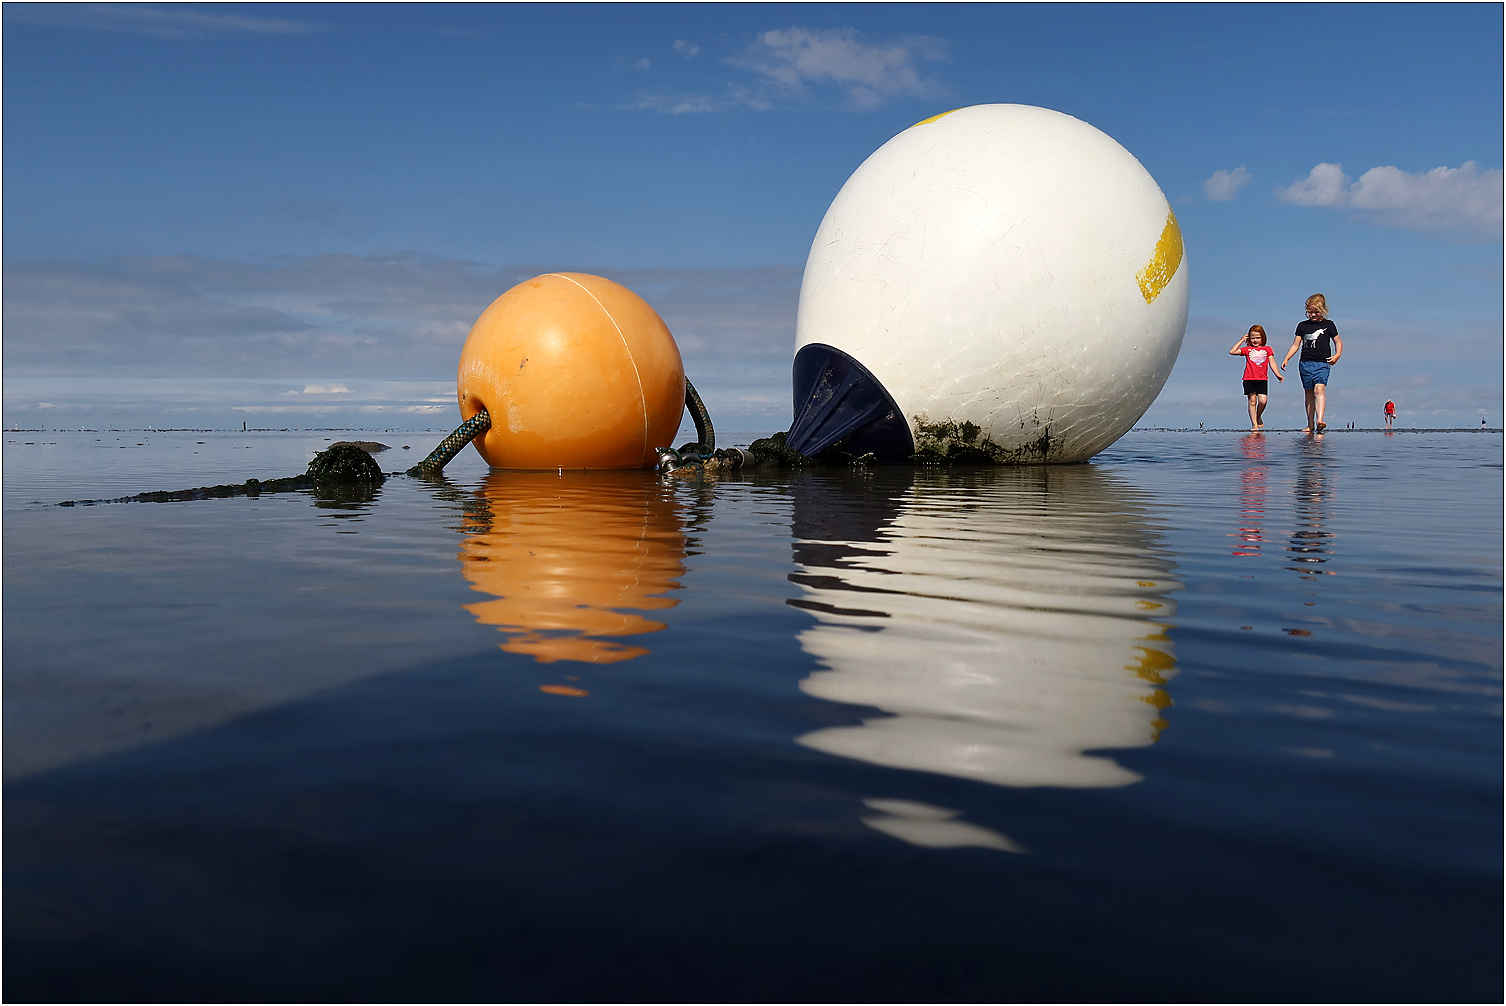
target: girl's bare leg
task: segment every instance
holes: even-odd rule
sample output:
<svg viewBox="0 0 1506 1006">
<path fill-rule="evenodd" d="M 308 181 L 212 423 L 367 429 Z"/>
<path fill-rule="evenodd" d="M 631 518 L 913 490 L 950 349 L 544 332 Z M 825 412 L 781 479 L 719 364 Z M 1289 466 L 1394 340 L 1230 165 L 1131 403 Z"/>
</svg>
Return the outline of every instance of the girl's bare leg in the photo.
<svg viewBox="0 0 1506 1006">
<path fill-rule="evenodd" d="M 1255 396 L 1258 401 L 1252 417 L 1256 429 L 1263 429 L 1263 415 L 1268 403 L 1268 396 L 1264 395 Z"/>
<path fill-rule="evenodd" d="M 1305 405 L 1308 423 L 1306 428 L 1302 432 L 1309 433 L 1313 431 L 1315 422 L 1314 418 L 1315 410 L 1315 390 L 1305 390 L 1304 394 L 1305 398 Z"/>
<path fill-rule="evenodd" d="M 1312 429 L 1316 430 L 1320 427 L 1325 425 L 1324 420 L 1326 401 L 1326 386 L 1322 384 L 1316 384 L 1314 390 L 1315 413 L 1314 413 L 1316 424 Z"/>
<path fill-rule="evenodd" d="M 1258 408 L 1263 408 L 1263 405 L 1257 405 L 1257 395 L 1253 394 L 1248 396 L 1248 407 L 1251 424 L 1251 432 L 1256 431 L 1259 427 L 1258 412 Z"/>
</svg>

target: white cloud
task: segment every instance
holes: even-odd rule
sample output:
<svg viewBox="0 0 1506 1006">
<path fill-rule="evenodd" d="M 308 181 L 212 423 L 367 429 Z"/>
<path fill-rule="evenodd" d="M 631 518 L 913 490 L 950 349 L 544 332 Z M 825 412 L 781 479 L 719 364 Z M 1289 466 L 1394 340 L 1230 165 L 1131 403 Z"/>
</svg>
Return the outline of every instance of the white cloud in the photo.
<svg viewBox="0 0 1506 1006">
<path fill-rule="evenodd" d="M 1316 165 L 1305 179 L 1300 180 L 1285 188 L 1277 190 L 1276 195 L 1281 201 L 1300 206 L 1342 206 L 1347 197 L 1348 176 L 1343 173 L 1341 165 L 1323 162 Z"/>
<path fill-rule="evenodd" d="M 332 394 L 350 394 L 350 389 L 344 385 L 306 385 L 303 389 L 302 394 L 315 394 L 319 395 Z"/>
<path fill-rule="evenodd" d="M 1212 176 L 1203 183 L 1203 192 L 1208 199 L 1214 201 L 1230 201 L 1250 182 L 1253 176 L 1242 165 L 1232 170 L 1221 169 L 1214 172 Z"/>
<path fill-rule="evenodd" d="M 648 58 L 642 58 L 634 63 L 635 68 L 640 71 L 646 71 L 652 68 L 652 61 Z"/>
<path fill-rule="evenodd" d="M 642 93 L 616 107 L 623 110 L 652 111 L 673 115 L 719 112 L 741 109 L 769 110 L 782 101 L 826 101 L 860 111 L 871 111 L 898 97 L 939 98 L 947 93 L 943 85 L 921 73 L 921 64 L 947 59 L 944 41 L 920 35 L 882 43 L 870 41 L 851 28 L 821 29 L 793 27 L 763 32 L 742 52 L 721 62 L 751 76 L 743 80 L 720 79 L 680 92 Z M 672 49 L 688 60 L 701 50 L 685 40 L 675 40 Z"/>
<path fill-rule="evenodd" d="M 707 94 L 647 94 L 638 96 L 635 100 L 627 104 L 614 106 L 621 110 L 638 111 L 654 111 L 672 115 L 705 113 L 723 110 L 731 104 L 726 99 Z"/>
<path fill-rule="evenodd" d="M 938 83 L 921 75 L 919 63 L 945 59 L 944 43 L 937 38 L 915 37 L 887 44 L 870 44 L 852 28 L 820 29 L 794 27 L 763 32 L 745 54 L 727 61 L 731 65 L 751 70 L 779 90 L 790 95 L 805 96 L 813 87 L 834 86 L 856 110 L 873 110 L 896 96 L 932 97 L 944 91 Z"/>
<path fill-rule="evenodd" d="M 238 33 L 285 35 L 303 34 L 323 30 L 324 25 L 277 18 L 250 17 L 238 14 L 215 12 L 181 6 L 166 8 L 132 4 L 19 4 L 8 6 L 5 15 L 6 23 L 140 35 L 160 39 L 181 40 L 206 38 Z"/>
<path fill-rule="evenodd" d="M 1417 231 L 1447 231 L 1499 238 L 1503 220 L 1503 174 L 1500 168 L 1481 170 L 1476 162 L 1468 161 L 1458 168 L 1440 167 L 1412 174 L 1393 166 L 1372 167 L 1352 183 L 1339 164 L 1319 163 L 1305 178 L 1275 192 L 1279 199 L 1292 205 L 1351 209 L 1382 225 Z"/>
</svg>

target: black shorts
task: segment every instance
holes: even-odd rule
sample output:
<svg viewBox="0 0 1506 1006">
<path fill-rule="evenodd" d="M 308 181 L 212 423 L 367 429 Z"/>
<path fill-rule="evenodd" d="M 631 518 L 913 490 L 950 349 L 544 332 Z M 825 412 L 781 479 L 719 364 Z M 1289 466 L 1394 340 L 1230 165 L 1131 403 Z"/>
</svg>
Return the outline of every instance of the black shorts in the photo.
<svg viewBox="0 0 1506 1006">
<path fill-rule="evenodd" d="M 1243 380 L 1244 395 L 1268 395 L 1268 380 Z"/>
</svg>

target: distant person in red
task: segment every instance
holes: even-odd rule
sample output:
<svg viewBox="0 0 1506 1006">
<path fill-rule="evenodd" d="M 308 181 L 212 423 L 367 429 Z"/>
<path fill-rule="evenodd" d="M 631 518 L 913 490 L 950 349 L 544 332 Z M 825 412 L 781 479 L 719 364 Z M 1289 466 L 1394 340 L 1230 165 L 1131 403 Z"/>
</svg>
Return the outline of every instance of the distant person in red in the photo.
<svg viewBox="0 0 1506 1006">
<path fill-rule="evenodd" d="M 1396 410 L 1394 401 L 1388 399 L 1385 404 L 1384 408 L 1385 428 L 1392 429 Z"/>
<path fill-rule="evenodd" d="M 1267 346 L 1267 335 L 1262 326 L 1257 324 L 1252 326 L 1244 337 L 1231 348 L 1230 355 L 1245 357 L 1246 363 L 1243 378 L 1243 389 L 1247 398 L 1252 432 L 1263 432 L 1263 414 L 1268 404 L 1268 367 L 1274 369 L 1278 382 L 1285 381 L 1280 366 L 1276 363 L 1273 351 Z"/>
</svg>

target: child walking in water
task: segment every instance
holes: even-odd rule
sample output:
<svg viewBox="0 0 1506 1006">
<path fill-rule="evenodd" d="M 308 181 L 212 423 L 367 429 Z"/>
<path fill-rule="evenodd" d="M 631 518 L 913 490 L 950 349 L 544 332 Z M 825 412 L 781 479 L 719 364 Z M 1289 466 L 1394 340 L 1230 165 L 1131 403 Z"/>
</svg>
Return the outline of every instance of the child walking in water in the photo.
<svg viewBox="0 0 1506 1006">
<path fill-rule="evenodd" d="M 1325 295 L 1319 293 L 1308 297 L 1305 304 L 1307 318 L 1296 326 L 1293 342 L 1282 361 L 1284 366 L 1300 348 L 1299 375 L 1305 391 L 1305 402 L 1308 424 L 1302 432 L 1320 434 L 1325 430 L 1326 387 L 1329 381 L 1331 366 L 1339 361 L 1343 350 L 1343 344 L 1336 326 L 1329 318 Z"/>
<path fill-rule="evenodd" d="M 1262 325 L 1252 325 L 1244 337 L 1231 348 L 1230 355 L 1244 356 L 1246 360 L 1243 382 L 1244 393 L 1247 397 L 1252 432 L 1263 431 L 1263 416 L 1268 400 L 1268 366 L 1274 368 L 1278 382 L 1285 381 L 1280 366 L 1276 364 L 1273 353 L 1267 345 L 1267 337 Z"/>
</svg>

